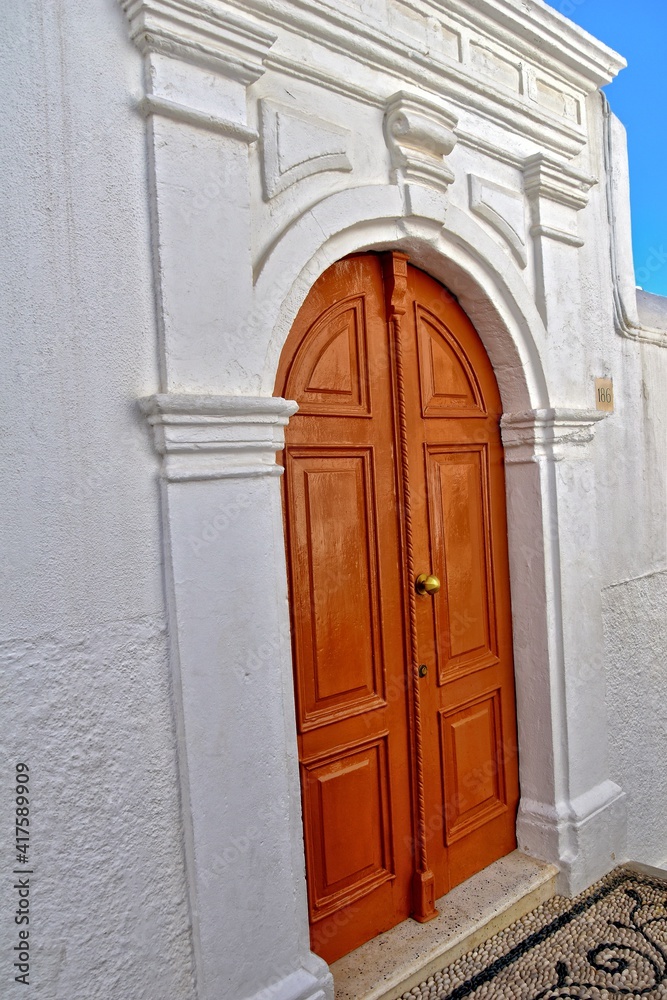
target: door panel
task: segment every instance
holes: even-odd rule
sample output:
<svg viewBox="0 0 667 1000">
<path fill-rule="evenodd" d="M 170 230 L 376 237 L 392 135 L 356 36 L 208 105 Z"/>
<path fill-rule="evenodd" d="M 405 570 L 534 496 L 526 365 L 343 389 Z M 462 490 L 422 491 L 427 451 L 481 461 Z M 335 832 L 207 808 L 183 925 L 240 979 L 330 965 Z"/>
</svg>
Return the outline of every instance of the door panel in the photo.
<svg viewBox="0 0 667 1000">
<path fill-rule="evenodd" d="M 397 255 L 358 254 L 334 265 L 318 279 L 300 312 L 283 351 L 275 392 L 300 403 L 286 431 L 284 500 L 311 939 L 313 949 L 330 962 L 413 913 L 426 920 L 432 913 L 415 901 L 429 881 L 439 895 L 514 848 L 518 782 L 502 445 L 499 432 L 501 404 L 494 373 L 480 339 L 459 305 L 439 284 Z M 440 592 L 416 598 L 408 569 L 440 577 Z"/>
<path fill-rule="evenodd" d="M 497 650 L 493 592 L 490 583 L 491 530 L 488 507 L 488 480 L 487 449 L 483 444 L 471 448 L 430 446 L 427 452 L 432 549 L 431 556 L 442 568 L 442 584 L 445 600 L 433 602 L 438 641 L 436 654 L 441 684 L 450 678 L 497 662 Z"/>
<path fill-rule="evenodd" d="M 473 701 L 448 711 L 440 710 L 442 772 L 446 802 L 446 843 L 450 845 L 494 817 L 506 811 L 504 772 L 502 764 L 502 730 L 500 710 L 500 693 L 497 689 Z"/>
<path fill-rule="evenodd" d="M 383 683 L 380 623 L 379 546 L 373 484 L 372 451 L 368 449 L 331 451 L 323 455 L 321 451 L 294 449 L 291 454 L 290 499 L 296 525 L 303 526 L 309 544 L 294 547 L 294 571 L 311 602 L 309 613 L 296 623 L 294 640 L 301 669 L 298 677 L 302 728 L 309 728 L 352 711 L 365 711 L 382 704 Z M 335 649 L 335 665 L 331 660 Z"/>
<path fill-rule="evenodd" d="M 366 295 L 346 298 L 330 307 L 313 325 L 295 361 L 292 383 L 293 396 L 300 400 L 301 413 L 333 413 L 350 416 L 370 416 L 369 381 L 367 362 Z"/>
<path fill-rule="evenodd" d="M 313 914 L 322 917 L 338 911 L 393 877 L 389 792 L 389 771 L 387 733 L 372 742 L 351 747 L 329 756 L 304 764 L 304 800 L 309 810 L 305 824 L 312 837 L 312 851 L 315 858 L 315 883 L 313 889 Z M 364 802 L 364 809 L 359 809 L 359 802 Z"/>
<path fill-rule="evenodd" d="M 419 302 L 415 302 L 415 323 L 418 337 L 419 365 L 422 411 L 423 417 L 464 416 L 477 416 L 483 414 L 480 389 L 473 370 L 454 334 L 432 313 L 422 307 Z"/>
</svg>

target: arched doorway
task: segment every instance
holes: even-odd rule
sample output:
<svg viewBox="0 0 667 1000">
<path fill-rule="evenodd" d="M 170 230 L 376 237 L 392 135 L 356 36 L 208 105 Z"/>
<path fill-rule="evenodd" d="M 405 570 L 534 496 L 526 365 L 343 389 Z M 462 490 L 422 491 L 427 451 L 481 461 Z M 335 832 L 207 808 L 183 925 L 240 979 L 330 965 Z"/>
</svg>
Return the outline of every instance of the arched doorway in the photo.
<svg viewBox="0 0 667 1000">
<path fill-rule="evenodd" d="M 313 950 L 330 962 L 409 916 L 424 921 L 435 915 L 435 898 L 514 848 L 518 782 L 503 459 L 499 428 L 501 402 L 493 370 L 480 339 L 450 293 L 398 253 L 353 255 L 333 265 L 317 281 L 299 312 L 282 354 L 275 392 L 300 404 L 286 431 L 284 497 L 310 923 Z"/>
</svg>

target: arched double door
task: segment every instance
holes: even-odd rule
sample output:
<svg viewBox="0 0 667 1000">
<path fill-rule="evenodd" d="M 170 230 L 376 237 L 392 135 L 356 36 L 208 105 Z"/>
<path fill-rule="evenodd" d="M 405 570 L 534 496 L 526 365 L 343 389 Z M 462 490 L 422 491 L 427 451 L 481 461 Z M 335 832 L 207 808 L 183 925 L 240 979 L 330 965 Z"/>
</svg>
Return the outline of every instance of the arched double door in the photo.
<svg viewBox="0 0 667 1000">
<path fill-rule="evenodd" d="M 354 255 L 333 265 L 317 281 L 301 309 L 283 351 L 275 392 L 300 404 L 286 431 L 284 498 L 308 892 L 313 949 L 330 962 L 409 916 L 425 921 L 435 915 L 435 898 L 514 848 L 518 782 L 503 458 L 499 429 L 501 402 L 492 367 L 476 331 L 452 295 L 398 253 Z"/>
</svg>

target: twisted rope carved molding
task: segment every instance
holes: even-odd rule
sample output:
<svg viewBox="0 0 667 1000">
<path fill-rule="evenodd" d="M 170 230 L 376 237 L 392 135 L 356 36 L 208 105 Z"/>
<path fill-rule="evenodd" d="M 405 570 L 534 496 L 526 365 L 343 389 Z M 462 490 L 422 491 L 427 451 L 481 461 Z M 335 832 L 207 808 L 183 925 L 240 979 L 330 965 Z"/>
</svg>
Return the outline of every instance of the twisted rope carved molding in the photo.
<svg viewBox="0 0 667 1000">
<path fill-rule="evenodd" d="M 411 492 L 410 488 L 407 419 L 407 405 L 403 366 L 402 319 L 406 312 L 407 274 L 407 255 L 392 252 L 385 257 L 385 279 L 388 290 L 388 312 L 395 365 L 399 423 L 406 578 L 406 586 L 409 603 L 409 626 L 411 677 L 412 684 L 415 761 L 416 771 L 417 825 L 416 836 L 418 855 L 418 864 L 413 883 L 413 918 L 421 922 L 428 921 L 437 915 L 435 904 L 435 880 L 428 863 L 427 850 L 423 748 L 416 598 L 414 586 L 415 575 Z"/>
</svg>

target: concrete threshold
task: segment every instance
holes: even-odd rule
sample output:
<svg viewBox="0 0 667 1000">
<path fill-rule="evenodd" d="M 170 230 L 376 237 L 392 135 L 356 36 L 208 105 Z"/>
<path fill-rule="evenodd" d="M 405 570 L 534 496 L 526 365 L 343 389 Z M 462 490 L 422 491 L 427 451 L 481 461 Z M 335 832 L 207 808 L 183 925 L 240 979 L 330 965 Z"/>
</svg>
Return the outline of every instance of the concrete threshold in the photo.
<svg viewBox="0 0 667 1000">
<path fill-rule="evenodd" d="M 554 895 L 558 869 L 516 851 L 470 878 L 438 901 L 439 916 L 425 925 L 409 919 L 362 946 L 332 965 L 336 1000 L 397 1000 L 406 992 L 487 939 L 517 920 Z"/>
</svg>

